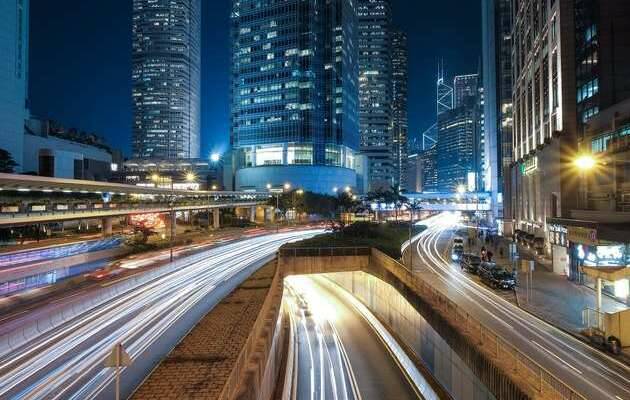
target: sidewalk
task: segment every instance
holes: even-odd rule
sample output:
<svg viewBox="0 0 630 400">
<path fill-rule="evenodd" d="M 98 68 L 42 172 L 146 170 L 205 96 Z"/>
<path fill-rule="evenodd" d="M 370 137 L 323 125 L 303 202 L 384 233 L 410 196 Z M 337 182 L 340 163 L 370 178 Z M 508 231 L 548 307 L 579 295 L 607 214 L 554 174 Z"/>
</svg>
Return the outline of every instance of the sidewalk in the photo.
<svg viewBox="0 0 630 400">
<path fill-rule="evenodd" d="M 519 260 L 534 260 L 534 270 L 531 276 L 531 283 L 524 272 L 518 271 L 518 285 L 515 289 L 516 301 L 518 306 L 545 321 L 563 330 L 584 338 L 582 331 L 585 327 L 582 321 L 582 312 L 586 307 L 594 309 L 596 305 L 596 294 L 594 290 L 586 286 L 577 284 L 568 280 L 566 276 L 553 273 L 550 260 L 536 255 L 518 245 Z M 499 238 L 495 245 L 482 243 L 494 253 L 493 260 L 500 266 L 513 267 L 513 262 L 508 259 L 508 250 L 511 240 L 504 238 Z M 606 295 L 602 295 L 602 312 L 614 312 L 628 308 L 628 306 Z M 477 253 L 481 246 L 479 239 L 474 247 Z M 624 351 L 626 358 L 630 357 L 630 352 Z M 527 291 L 529 283 L 531 286 L 529 297 Z M 501 247 L 503 256 L 499 255 Z"/>
</svg>

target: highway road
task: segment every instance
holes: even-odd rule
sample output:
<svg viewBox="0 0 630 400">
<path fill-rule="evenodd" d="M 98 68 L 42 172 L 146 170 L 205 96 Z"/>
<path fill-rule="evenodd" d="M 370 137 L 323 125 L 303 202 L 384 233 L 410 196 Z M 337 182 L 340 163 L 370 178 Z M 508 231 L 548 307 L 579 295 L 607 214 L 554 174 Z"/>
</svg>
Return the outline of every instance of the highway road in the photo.
<svg viewBox="0 0 630 400">
<path fill-rule="evenodd" d="M 449 246 L 452 233 L 458 225 L 458 217 L 454 214 L 442 214 L 421 222 L 429 228 L 422 233 L 414 244 L 418 255 L 415 259 L 414 270 L 421 271 L 430 270 L 433 274 L 423 273 L 423 276 L 433 276 L 437 285 L 446 287 L 452 300 L 485 325 L 514 345 L 521 351 L 589 400 L 604 399 L 625 400 L 630 398 L 630 369 L 625 365 L 528 313 L 503 299 L 492 291 L 468 278 L 450 259 L 445 253 Z"/>
<path fill-rule="evenodd" d="M 178 260 L 159 269 L 159 273 L 153 272 L 150 279 L 133 281 L 138 283 L 114 297 L 100 300 L 105 290 L 112 285 L 124 285 L 124 280 L 105 283 L 95 288 L 91 296 L 99 298 L 100 303 L 88 309 L 81 311 L 86 302 L 84 296 L 77 296 L 72 304 L 65 300 L 64 307 L 76 311 L 76 316 L 49 330 L 32 338 L 13 349 L 0 352 L 0 398 L 31 399 L 83 399 L 97 397 L 113 380 L 113 370 L 103 368 L 103 361 L 116 343 L 122 343 L 133 360 L 138 358 L 169 329 L 179 323 L 189 311 L 217 293 L 225 282 L 254 265 L 270 259 L 282 243 L 307 237 L 321 231 L 310 230 L 282 233 L 246 239 L 215 248 Z M 11 320 L 11 329 L 17 332 L 20 328 L 15 320 Z M 29 314 L 18 319 L 24 324 L 28 323 Z M 164 348 L 164 354 L 171 349 Z"/>
<path fill-rule="evenodd" d="M 375 332 L 374 321 L 368 322 L 374 317 L 345 291 L 322 277 L 299 276 L 286 278 L 287 295 L 285 299 L 288 304 L 296 341 L 293 372 L 291 387 L 291 399 L 308 400 L 341 399 L 345 400 L 410 399 L 422 398 L 413 381 L 418 378 L 419 372 L 409 361 L 399 360 L 386 343 L 393 338 Z M 437 398 L 434 393 L 426 398 Z"/>
</svg>

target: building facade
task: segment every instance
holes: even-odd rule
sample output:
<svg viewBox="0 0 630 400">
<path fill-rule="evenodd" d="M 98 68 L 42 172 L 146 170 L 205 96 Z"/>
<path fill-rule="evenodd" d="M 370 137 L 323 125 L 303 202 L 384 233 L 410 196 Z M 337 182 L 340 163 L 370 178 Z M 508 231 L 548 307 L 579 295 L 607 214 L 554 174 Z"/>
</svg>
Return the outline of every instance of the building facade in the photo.
<svg viewBox="0 0 630 400">
<path fill-rule="evenodd" d="M 421 152 L 412 154 L 408 156 L 407 178 L 407 191 L 411 193 L 434 192 L 438 191 L 437 149 L 436 144 L 435 146 Z"/>
<path fill-rule="evenodd" d="M 132 29 L 132 104 L 133 108 L 132 147 L 134 158 L 174 159 L 199 158 L 200 150 L 201 30 L 201 0 L 133 0 Z"/>
<path fill-rule="evenodd" d="M 396 30 L 392 35 L 392 107 L 394 146 L 394 153 L 396 161 L 397 179 L 399 190 L 406 190 L 406 176 L 408 148 L 409 147 L 408 136 L 408 60 L 407 37 L 405 33 Z"/>
<path fill-rule="evenodd" d="M 16 171 L 21 171 L 23 166 L 24 133 L 24 125 L 28 114 L 27 109 L 28 76 L 29 10 L 29 0 L 8 0 L 0 2 L 0 53 L 2 57 L 2 63 L 0 63 L 0 148 L 8 151 L 17 163 Z"/>
<path fill-rule="evenodd" d="M 437 190 L 445 192 L 454 192 L 462 185 L 470 190 L 474 190 L 476 175 L 476 170 L 474 150 L 475 142 L 476 110 L 476 97 L 467 97 L 462 106 L 445 111 L 438 116 L 438 142 L 436 146 L 437 154 Z"/>
<path fill-rule="evenodd" d="M 393 131 L 392 38 L 391 5 L 389 0 L 358 0 L 359 34 L 358 40 L 360 73 L 359 80 L 361 152 L 366 155 L 368 163 L 369 190 L 387 190 L 398 185 L 399 178 L 396 153 L 395 136 Z"/>
<path fill-rule="evenodd" d="M 335 187 L 356 186 L 355 157 L 359 145 L 358 124 L 358 81 L 357 16 L 354 2 L 350 0 L 338 0 L 326 2 L 307 2 L 295 0 L 280 3 L 272 1 L 235 0 L 232 4 L 232 39 L 231 140 L 235 189 L 240 190 L 266 190 L 267 186 L 280 187 L 286 184 L 322 193 L 331 193 Z"/>
<path fill-rule="evenodd" d="M 485 136 L 484 145 L 486 158 L 484 163 L 482 172 L 484 176 L 485 190 L 492 194 L 492 217 L 504 233 L 510 236 L 513 232 L 512 225 L 513 217 L 510 198 L 510 165 L 512 161 L 512 128 L 513 124 L 512 107 L 512 0 L 482 0 L 482 32 L 483 50 L 482 61 L 484 96 L 484 128 Z"/>
<path fill-rule="evenodd" d="M 515 230 L 522 231 L 544 240 L 548 237 L 546 221 L 550 218 L 567 217 L 576 205 L 579 175 L 575 173 L 572 162 L 577 153 L 577 136 L 575 46 L 576 41 L 574 0 L 551 0 L 541 1 L 526 0 L 512 3 L 514 20 L 512 55 L 513 85 L 513 152 L 514 162 L 511 172 L 511 197 Z M 549 240 L 546 240 L 545 251 L 550 252 Z"/>
<path fill-rule="evenodd" d="M 119 152 L 114 151 L 101 140 L 95 136 L 77 132 L 76 130 L 68 130 L 50 121 L 30 117 L 25 123 L 23 136 L 24 146 L 22 172 L 41 176 L 61 178 L 103 181 L 108 181 L 119 166 L 122 158 Z"/>
</svg>

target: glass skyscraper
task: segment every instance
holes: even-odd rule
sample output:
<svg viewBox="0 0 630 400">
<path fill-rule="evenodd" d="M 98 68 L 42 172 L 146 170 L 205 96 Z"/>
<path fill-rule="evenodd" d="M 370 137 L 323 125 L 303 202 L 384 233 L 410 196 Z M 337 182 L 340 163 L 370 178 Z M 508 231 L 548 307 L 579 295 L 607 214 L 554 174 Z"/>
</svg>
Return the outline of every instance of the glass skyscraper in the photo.
<svg viewBox="0 0 630 400">
<path fill-rule="evenodd" d="M 132 25 L 133 33 L 132 48 L 133 158 L 178 159 L 198 158 L 200 150 L 200 128 L 201 0 L 133 0 L 133 16 Z"/>
<path fill-rule="evenodd" d="M 336 189 L 356 186 L 355 153 L 358 147 L 358 87 L 357 18 L 354 0 L 303 1 L 299 0 L 234 0 L 232 4 L 231 26 L 232 38 L 231 141 L 236 190 L 263 190 L 268 187 L 281 187 L 288 183 L 291 187 L 331 194 Z"/>
<path fill-rule="evenodd" d="M 407 34 L 397 31 L 392 33 L 392 94 L 394 147 L 395 151 L 397 175 L 397 180 L 399 189 L 406 189 L 407 164 L 408 152 L 408 63 Z"/>
<path fill-rule="evenodd" d="M 24 126 L 27 115 L 26 100 L 27 102 L 28 54 L 29 8 L 29 0 L 3 0 L 0 4 L 0 53 L 2 57 L 2 63 L 0 63 L 0 148 L 7 150 L 18 164 L 17 171 L 21 170 L 23 156 Z"/>
<path fill-rule="evenodd" d="M 388 190 L 399 183 L 398 160 L 393 129 L 393 115 L 392 54 L 391 7 L 390 0 L 358 0 L 359 28 L 359 52 L 360 74 L 359 80 L 360 108 L 361 152 L 367 157 L 367 171 L 369 178 L 369 190 Z"/>
</svg>

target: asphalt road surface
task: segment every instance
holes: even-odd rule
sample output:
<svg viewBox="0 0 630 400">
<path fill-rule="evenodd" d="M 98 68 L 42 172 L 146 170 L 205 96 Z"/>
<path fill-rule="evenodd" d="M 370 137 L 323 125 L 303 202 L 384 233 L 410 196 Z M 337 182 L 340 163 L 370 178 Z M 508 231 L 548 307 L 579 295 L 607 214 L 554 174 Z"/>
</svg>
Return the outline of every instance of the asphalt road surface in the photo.
<svg viewBox="0 0 630 400">
<path fill-rule="evenodd" d="M 292 398 L 302 400 L 341 399 L 345 400 L 416 399 L 420 398 L 411 380 L 394 357 L 381 337 L 375 333 L 373 327 L 348 299 L 348 294 L 324 278 L 302 276 L 287 278 L 286 282 L 288 295 L 286 299 L 289 305 L 296 337 L 296 349 L 295 388 Z"/>
<path fill-rule="evenodd" d="M 189 310 L 212 295 L 223 283 L 252 265 L 272 256 L 283 243 L 311 236 L 319 231 L 296 231 L 247 239 L 205 251 L 183 258 L 164 268 L 164 272 L 154 278 L 138 284 L 115 297 L 104 299 L 97 305 L 81 312 L 73 318 L 32 338 L 17 348 L 0 354 L 0 398 L 31 399 L 84 399 L 96 397 L 112 382 L 114 375 L 112 369 L 103 368 L 103 362 L 115 344 L 122 343 L 133 360 L 138 357 L 168 329 L 179 322 Z M 91 292 L 95 296 L 101 296 L 100 285 Z M 15 320 L 11 320 L 12 329 L 20 329 Z M 27 323 L 29 314 L 21 316 L 20 320 Z M 85 300 L 84 294 L 73 298 L 77 301 Z M 64 306 L 69 307 L 72 300 L 65 299 Z M 105 285 L 118 284 L 110 281 Z M 171 349 L 164 349 L 165 354 Z"/>
<path fill-rule="evenodd" d="M 422 233 L 414 244 L 417 254 L 414 258 L 414 269 L 432 271 L 437 284 L 447 286 L 450 298 L 485 325 L 511 343 L 537 363 L 589 400 L 604 399 L 630 399 L 630 368 L 614 359 L 539 319 L 505 300 L 489 289 L 471 280 L 450 259 L 450 254 L 444 254 L 449 247 L 452 235 L 458 224 L 457 214 L 441 214 L 421 222 L 429 228 Z"/>
</svg>

